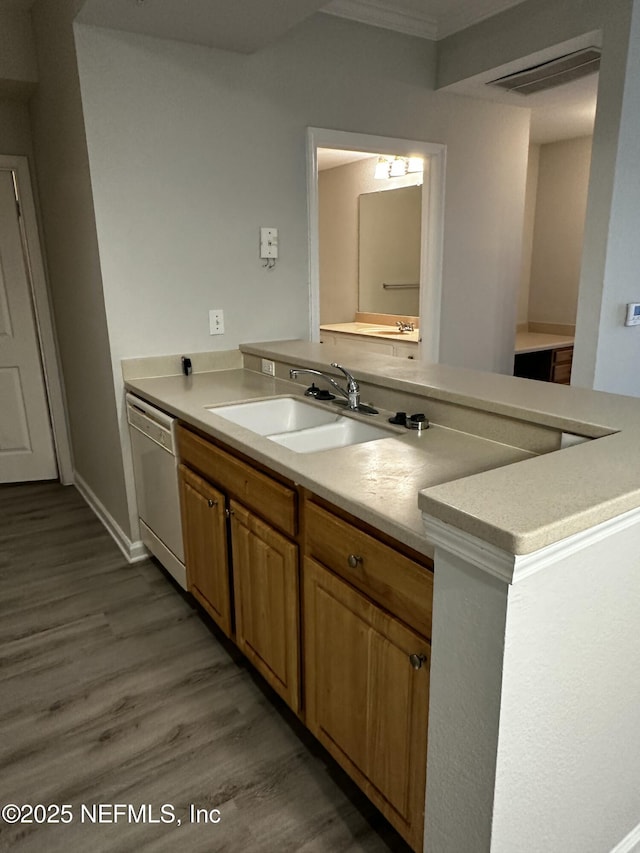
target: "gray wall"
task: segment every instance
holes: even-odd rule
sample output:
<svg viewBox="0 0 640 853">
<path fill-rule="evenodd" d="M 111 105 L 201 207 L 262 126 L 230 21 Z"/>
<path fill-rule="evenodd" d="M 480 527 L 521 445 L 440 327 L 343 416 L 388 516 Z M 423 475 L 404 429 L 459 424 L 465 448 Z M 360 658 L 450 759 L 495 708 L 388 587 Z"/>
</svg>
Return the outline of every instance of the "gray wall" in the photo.
<svg viewBox="0 0 640 853">
<path fill-rule="evenodd" d="M 591 137 L 584 137 L 540 146 L 539 151 L 539 165 L 532 247 L 528 321 L 562 324 L 575 324 L 579 286 L 591 156 Z"/>
<path fill-rule="evenodd" d="M 264 51 L 250 57 L 98 29 L 78 27 L 80 70 L 112 357 L 231 347 L 244 340 L 308 336 L 307 196 L 305 151 L 307 126 L 337 128 L 448 144 L 446 201 L 442 357 L 445 362 L 507 371 L 510 367 L 517 292 L 528 129 L 527 111 L 454 96 L 439 96 L 429 88 L 432 47 L 429 42 L 319 14 Z M 280 227 L 280 258 L 274 272 L 264 272 L 257 254 L 257 237 L 260 224 Z M 226 335 L 218 338 L 208 336 L 207 311 L 214 306 L 225 309 Z M 479 324 L 487 326 L 486 337 L 469 333 Z"/>
<path fill-rule="evenodd" d="M 524 219 L 523 228 L 522 268 L 517 320 L 518 324 L 526 324 L 529 319 L 529 303 L 534 230 L 540 153 L 540 145 L 531 144 L 529 150 L 526 186 Z"/>
<path fill-rule="evenodd" d="M 0 98 L 0 153 L 27 156 L 30 161 L 30 166 L 33 171 L 32 153 L 33 153 L 32 139 L 28 108 L 25 102 Z"/>
<path fill-rule="evenodd" d="M 130 529 L 108 336 L 83 119 L 71 22 L 80 0 L 59 0 L 54 4 L 39 0 L 32 12 L 40 81 L 30 107 L 37 167 L 37 175 L 51 291 L 67 397 L 69 422 L 76 472 L 118 527 L 128 536 Z"/>
<path fill-rule="evenodd" d="M 529 0 L 449 38 L 438 44 L 438 83 L 443 87 L 584 34 L 600 31 L 602 50 L 582 261 L 572 384 L 640 397 L 640 372 L 625 367 L 637 363 L 640 356 L 640 332 L 623 327 L 625 303 L 638 300 L 637 273 L 639 258 L 640 209 L 637 165 L 640 155 L 640 0 L 567 0 L 560 5 L 554 0 Z"/>
</svg>

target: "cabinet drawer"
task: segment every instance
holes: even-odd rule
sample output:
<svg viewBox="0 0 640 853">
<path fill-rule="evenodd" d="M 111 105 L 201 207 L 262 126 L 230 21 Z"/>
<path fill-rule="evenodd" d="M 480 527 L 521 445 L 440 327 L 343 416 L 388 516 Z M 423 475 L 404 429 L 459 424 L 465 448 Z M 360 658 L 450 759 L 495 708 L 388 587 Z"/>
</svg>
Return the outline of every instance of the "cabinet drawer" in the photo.
<svg viewBox="0 0 640 853">
<path fill-rule="evenodd" d="M 556 365 L 568 363 L 571 364 L 573 356 L 573 347 L 565 347 L 567 348 L 557 349 L 554 352 L 554 364 Z"/>
<path fill-rule="evenodd" d="M 255 469 L 211 442 L 178 425 L 178 450 L 181 461 L 198 471 L 204 476 L 258 515 L 292 537 L 296 534 L 296 513 L 297 497 L 295 491 Z"/>
<path fill-rule="evenodd" d="M 562 384 L 569 384 L 571 379 L 571 374 L 572 366 L 570 362 L 569 364 L 561 364 L 554 366 L 552 374 L 552 382 Z"/>
<path fill-rule="evenodd" d="M 305 552 L 362 591 L 378 604 L 426 637 L 431 637 L 433 582 L 432 572 L 370 535 L 308 500 L 305 504 Z"/>
</svg>

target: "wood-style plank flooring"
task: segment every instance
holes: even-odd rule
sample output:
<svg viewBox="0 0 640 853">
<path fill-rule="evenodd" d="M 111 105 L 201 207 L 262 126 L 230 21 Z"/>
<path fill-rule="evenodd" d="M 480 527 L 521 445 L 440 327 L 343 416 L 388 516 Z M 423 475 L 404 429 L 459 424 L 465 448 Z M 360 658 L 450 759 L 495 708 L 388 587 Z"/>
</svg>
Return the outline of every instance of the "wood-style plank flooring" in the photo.
<svg viewBox="0 0 640 853">
<path fill-rule="evenodd" d="M 67 824 L 8 824 L 0 818 L 0 850 L 21 853 L 160 851 L 187 853 L 361 853 L 408 853 L 406 845 L 229 644 L 223 644 L 200 612 L 152 560 L 130 566 L 74 488 L 43 483 L 0 486 L 0 804 L 71 804 L 74 820 Z M 148 805 L 147 818 L 160 821 L 162 804 L 172 804 L 176 820 L 172 823 L 114 821 L 112 804 Z M 218 824 L 191 823 L 188 818 L 188 806 L 221 810 Z M 92 824 L 80 805 L 107 804 L 106 822 Z"/>
</svg>

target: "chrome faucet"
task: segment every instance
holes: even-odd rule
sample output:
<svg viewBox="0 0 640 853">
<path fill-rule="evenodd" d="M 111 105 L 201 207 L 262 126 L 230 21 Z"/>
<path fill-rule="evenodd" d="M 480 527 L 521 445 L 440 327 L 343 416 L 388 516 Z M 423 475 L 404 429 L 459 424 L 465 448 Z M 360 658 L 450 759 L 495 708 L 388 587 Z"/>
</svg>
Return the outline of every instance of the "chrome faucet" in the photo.
<svg viewBox="0 0 640 853">
<path fill-rule="evenodd" d="M 337 391 L 347 400 L 348 408 L 354 411 L 365 411 L 371 407 L 364 407 L 360 402 L 360 391 L 358 382 L 348 370 L 338 363 L 332 363 L 331 366 L 339 370 L 343 373 L 347 380 L 346 389 L 341 386 L 333 377 L 318 370 L 302 368 L 291 368 L 289 372 L 291 379 L 295 379 L 299 374 L 308 374 L 323 377 Z"/>
<path fill-rule="evenodd" d="M 400 321 L 396 321 L 395 325 L 398 327 L 400 333 L 405 332 L 411 332 L 415 331 L 413 322 Z"/>
</svg>

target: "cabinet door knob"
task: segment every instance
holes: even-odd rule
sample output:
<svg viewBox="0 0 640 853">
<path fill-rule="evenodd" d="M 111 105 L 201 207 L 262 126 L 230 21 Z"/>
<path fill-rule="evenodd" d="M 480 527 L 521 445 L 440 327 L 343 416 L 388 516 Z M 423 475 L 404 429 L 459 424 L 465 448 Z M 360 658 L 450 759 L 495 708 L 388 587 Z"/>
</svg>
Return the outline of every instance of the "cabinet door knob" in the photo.
<svg viewBox="0 0 640 853">
<path fill-rule="evenodd" d="M 212 499 L 208 499 L 208 506 L 211 508 L 215 506 L 217 506 L 217 501 L 216 501 Z"/>
<path fill-rule="evenodd" d="M 350 554 L 347 560 L 348 564 L 351 568 L 355 568 L 362 563 L 363 559 L 362 557 L 354 554 Z"/>
<path fill-rule="evenodd" d="M 412 666 L 416 670 L 421 669 L 423 664 L 427 659 L 425 655 L 421 654 L 414 654 L 409 654 L 409 660 Z"/>
</svg>

